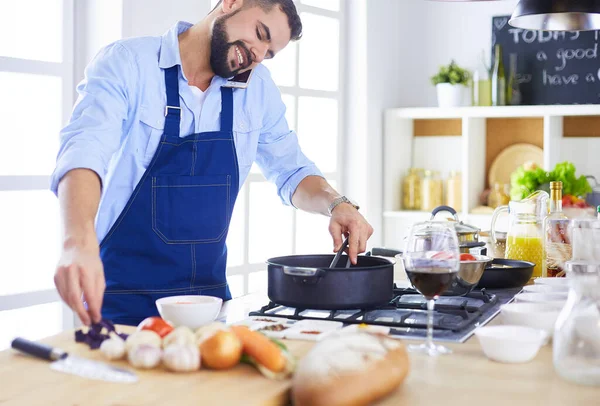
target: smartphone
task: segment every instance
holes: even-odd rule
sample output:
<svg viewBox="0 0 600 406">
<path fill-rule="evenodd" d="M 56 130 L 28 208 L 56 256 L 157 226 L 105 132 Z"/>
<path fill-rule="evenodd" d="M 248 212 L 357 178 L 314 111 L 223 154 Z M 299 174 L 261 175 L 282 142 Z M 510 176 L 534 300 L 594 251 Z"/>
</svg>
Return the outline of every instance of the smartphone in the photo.
<svg viewBox="0 0 600 406">
<path fill-rule="evenodd" d="M 228 87 L 246 89 L 253 73 L 253 69 L 251 69 L 239 74 L 227 81 L 225 85 L 224 86 Z"/>
</svg>

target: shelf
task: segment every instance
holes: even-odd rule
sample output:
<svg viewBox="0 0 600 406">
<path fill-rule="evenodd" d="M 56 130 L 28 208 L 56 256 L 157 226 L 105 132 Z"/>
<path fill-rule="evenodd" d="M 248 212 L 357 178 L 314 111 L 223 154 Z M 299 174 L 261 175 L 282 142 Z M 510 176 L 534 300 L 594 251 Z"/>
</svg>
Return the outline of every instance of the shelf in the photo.
<svg viewBox="0 0 600 406">
<path fill-rule="evenodd" d="M 600 176 L 600 162 L 597 158 L 597 152 L 600 148 L 600 104 L 592 105 L 507 106 L 499 107 L 417 108 L 394 108 L 385 110 L 382 152 L 383 164 L 383 198 L 382 211 L 384 244 L 392 245 L 403 236 L 414 222 L 429 220 L 430 213 L 423 211 L 402 211 L 402 181 L 411 167 L 424 168 L 438 171 L 444 179 L 450 171 L 460 171 L 462 175 L 460 220 L 478 227 L 482 230 L 489 230 L 492 214 L 471 214 L 472 210 L 479 206 L 481 193 L 487 188 L 489 167 L 496 157 L 509 146 L 521 143 L 534 144 L 543 150 L 542 168 L 553 168 L 558 162 L 573 161 L 579 174 Z"/>
<path fill-rule="evenodd" d="M 454 108 L 420 107 L 402 108 L 388 109 L 388 111 L 398 118 L 423 119 L 434 119 L 465 118 L 469 117 L 478 118 L 500 118 L 523 117 L 564 116 L 592 116 L 600 114 L 600 104 L 588 105 L 551 105 L 529 106 L 510 106 L 488 107 L 460 107 Z"/>
</svg>

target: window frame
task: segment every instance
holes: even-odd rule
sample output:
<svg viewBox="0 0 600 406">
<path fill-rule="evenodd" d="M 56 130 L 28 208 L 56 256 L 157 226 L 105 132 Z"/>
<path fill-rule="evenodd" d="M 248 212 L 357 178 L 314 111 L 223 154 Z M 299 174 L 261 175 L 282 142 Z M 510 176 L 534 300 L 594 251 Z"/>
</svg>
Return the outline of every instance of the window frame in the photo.
<svg viewBox="0 0 600 406">
<path fill-rule="evenodd" d="M 337 19 L 339 23 L 339 51 L 338 86 L 336 91 L 329 91 L 310 89 L 300 87 L 300 49 L 303 39 L 299 40 L 295 50 L 295 86 L 278 86 L 282 94 L 291 96 L 295 99 L 294 108 L 295 123 L 290 123 L 290 128 L 298 129 L 299 111 L 299 98 L 305 96 L 327 98 L 336 100 L 338 108 L 338 123 L 336 167 L 335 171 L 323 172 L 326 180 L 336 182 L 336 189 L 343 189 L 345 179 L 343 174 L 344 138 L 345 108 L 343 83 L 345 78 L 346 44 L 344 37 L 346 30 L 346 6 L 344 1 L 340 0 L 340 9 L 336 11 L 329 10 L 303 4 L 298 0 L 294 1 L 299 14 L 306 13 Z M 266 263 L 251 263 L 249 259 L 250 245 L 250 218 L 251 214 L 250 187 L 253 183 L 268 182 L 261 173 L 250 171 L 237 199 L 243 199 L 244 208 L 243 219 L 244 226 L 243 231 L 243 264 L 234 266 L 227 266 L 227 277 L 242 275 L 243 283 L 242 296 L 251 293 L 257 293 L 249 291 L 249 282 L 251 274 L 267 271 Z M 292 226 L 290 231 L 292 235 L 292 251 L 290 255 L 296 254 L 297 244 L 297 223 L 298 213 L 295 209 L 292 214 Z M 214 7 L 216 0 L 210 3 Z"/>
<path fill-rule="evenodd" d="M 74 4 L 74 0 L 62 0 L 62 62 L 52 62 L 0 56 L 0 72 L 22 73 L 61 77 L 62 82 L 62 123 L 66 123 L 69 119 L 74 99 Z M 62 301 L 56 289 L 48 289 L 39 291 L 34 291 L 5 295 L 0 295 L 0 311 L 10 311 L 32 306 Z M 49 190 L 50 174 L 46 175 L 0 176 L 0 191 Z M 74 327 L 74 319 L 72 311 L 63 303 L 62 322 L 62 329 L 68 329 Z"/>
</svg>

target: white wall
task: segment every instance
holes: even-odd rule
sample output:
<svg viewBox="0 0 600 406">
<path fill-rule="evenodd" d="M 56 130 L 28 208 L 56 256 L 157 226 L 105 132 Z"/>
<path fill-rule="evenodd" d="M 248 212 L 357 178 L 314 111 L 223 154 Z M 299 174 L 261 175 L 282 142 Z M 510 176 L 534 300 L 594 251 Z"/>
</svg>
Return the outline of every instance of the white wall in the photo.
<svg viewBox="0 0 600 406">
<path fill-rule="evenodd" d="M 390 57 L 385 60 L 379 60 L 379 64 L 396 64 L 398 68 L 397 73 L 401 78 L 401 86 L 395 90 L 400 92 L 398 107 L 427 106 L 436 106 L 436 90 L 428 79 L 436 73 L 440 65 L 448 64 L 452 58 L 472 71 L 477 67 L 482 49 L 484 49 L 489 60 L 491 44 L 491 18 L 497 15 L 511 15 L 519 0 L 511 0 L 488 2 L 444 2 L 420 0 L 399 0 L 399 10 L 389 10 L 390 13 L 396 12 L 397 24 L 402 26 L 399 31 L 402 36 L 399 47 L 389 49 Z M 398 34 L 398 30 L 382 21 L 377 27 L 378 34 L 382 37 Z M 373 7 L 386 8 L 379 0 L 371 2 Z"/>
<path fill-rule="evenodd" d="M 122 11 L 123 5 L 123 0 L 87 0 L 85 1 L 74 1 L 74 19 L 75 23 L 74 32 L 75 32 L 74 39 L 74 80 L 77 84 L 83 77 L 85 67 L 93 58 L 102 47 L 121 38 L 122 34 L 123 15 Z"/>
<path fill-rule="evenodd" d="M 157 35 L 161 35 L 179 20 L 196 23 L 206 16 L 211 9 L 210 4 L 210 0 L 173 0 L 169 1 L 161 0 L 123 0 L 124 4 L 123 11 L 123 37 L 144 36 L 149 35 L 153 36 Z"/>
</svg>

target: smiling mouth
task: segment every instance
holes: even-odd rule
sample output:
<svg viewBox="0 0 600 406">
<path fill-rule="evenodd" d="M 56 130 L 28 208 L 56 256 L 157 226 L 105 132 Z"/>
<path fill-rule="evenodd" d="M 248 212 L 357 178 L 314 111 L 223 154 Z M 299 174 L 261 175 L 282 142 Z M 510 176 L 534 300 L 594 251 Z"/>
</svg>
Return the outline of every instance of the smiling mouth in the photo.
<svg viewBox="0 0 600 406">
<path fill-rule="evenodd" d="M 236 55 L 237 55 L 238 68 L 240 69 L 244 69 L 250 65 L 250 61 L 248 56 L 246 52 L 239 47 L 240 46 L 235 45 L 234 47 Z"/>
</svg>

